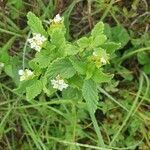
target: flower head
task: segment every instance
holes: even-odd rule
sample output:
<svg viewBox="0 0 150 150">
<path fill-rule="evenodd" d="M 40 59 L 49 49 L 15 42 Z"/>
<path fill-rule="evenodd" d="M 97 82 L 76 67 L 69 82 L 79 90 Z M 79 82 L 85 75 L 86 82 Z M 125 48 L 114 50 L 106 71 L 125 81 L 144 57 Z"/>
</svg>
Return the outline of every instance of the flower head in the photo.
<svg viewBox="0 0 150 150">
<path fill-rule="evenodd" d="M 54 17 L 53 22 L 56 23 L 60 23 L 62 20 L 61 16 L 59 15 L 61 14 L 58 14 Z"/>
<path fill-rule="evenodd" d="M 62 79 L 58 76 L 57 75 L 56 79 L 51 80 L 51 84 L 52 84 L 54 89 L 57 89 L 61 91 L 64 89 L 66 89 L 68 86 L 69 85 L 65 83 L 63 79 Z"/>
<path fill-rule="evenodd" d="M 62 22 L 62 16 L 61 18 L 60 14 L 58 14 L 53 18 L 55 19 L 50 19 L 50 23 L 58 24 Z"/>
<path fill-rule="evenodd" d="M 33 73 L 31 70 L 27 69 L 23 70 L 22 69 L 18 71 L 18 73 L 20 76 L 20 81 L 28 80 L 28 79 L 32 78 L 34 74 Z"/>
<path fill-rule="evenodd" d="M 28 40 L 29 44 L 30 43 L 32 49 L 34 49 L 39 52 L 40 52 L 41 49 L 43 44 L 46 40 L 46 38 L 42 35 L 38 33 L 33 33 L 33 37 L 29 39 Z"/>
<path fill-rule="evenodd" d="M 109 55 L 106 53 L 105 52 L 101 53 L 93 52 L 93 59 L 99 67 L 103 65 L 106 65 L 108 63 Z"/>
</svg>

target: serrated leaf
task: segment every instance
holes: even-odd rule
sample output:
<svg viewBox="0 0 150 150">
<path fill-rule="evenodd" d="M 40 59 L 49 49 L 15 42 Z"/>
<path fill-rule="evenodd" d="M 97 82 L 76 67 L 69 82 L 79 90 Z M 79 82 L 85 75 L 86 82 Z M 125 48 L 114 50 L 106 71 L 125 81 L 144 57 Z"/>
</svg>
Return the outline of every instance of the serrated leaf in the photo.
<svg viewBox="0 0 150 150">
<path fill-rule="evenodd" d="M 50 60 L 51 61 L 49 56 L 47 55 L 48 56 L 44 55 L 43 55 L 39 53 L 38 57 L 34 58 L 34 61 L 37 62 L 40 68 L 45 68 L 50 64 Z"/>
<path fill-rule="evenodd" d="M 36 81 L 30 86 L 26 88 L 26 94 L 27 100 L 32 100 L 33 99 L 42 92 L 42 87 L 43 89 L 42 82 L 39 80 Z"/>
<path fill-rule="evenodd" d="M 80 74 L 84 75 L 86 72 L 86 64 L 74 57 L 75 58 L 71 57 L 73 58 L 70 58 L 70 60 L 75 70 Z"/>
<path fill-rule="evenodd" d="M 50 65 L 47 70 L 46 72 L 46 76 L 50 78 L 54 78 L 58 75 L 60 75 L 60 77 L 65 78 L 69 78 L 73 76 L 76 72 L 72 65 L 72 64 L 68 58 L 61 58 L 59 59 L 58 59 L 51 64 Z"/>
<path fill-rule="evenodd" d="M 50 63 L 54 58 L 52 50 L 54 49 L 49 49 L 51 50 L 41 50 L 41 52 L 40 53 L 36 53 L 36 55 L 34 59 L 34 61 L 38 63 L 40 68 L 44 68 L 48 67 L 48 66 Z"/>
<path fill-rule="evenodd" d="M 91 33 L 91 34 L 94 38 L 102 34 L 103 34 L 104 30 L 104 26 L 103 22 L 98 22 L 94 27 Z"/>
<path fill-rule="evenodd" d="M 34 13 L 30 12 L 27 14 L 28 22 L 28 24 L 30 27 L 33 33 L 39 33 L 45 36 L 46 37 L 47 37 L 47 33 L 44 28 L 42 24 L 42 22 Z"/>
<path fill-rule="evenodd" d="M 56 23 L 58 24 L 53 23 L 49 26 L 48 31 L 48 33 L 50 36 L 54 33 L 52 32 L 57 32 L 59 34 L 60 33 L 64 35 L 65 37 L 66 32 L 66 28 L 63 21 L 60 23 Z M 64 19 L 63 17 L 62 20 Z"/>
<path fill-rule="evenodd" d="M 50 37 L 51 35 L 51 43 L 57 47 L 59 47 L 65 44 L 66 41 L 65 36 L 63 32 L 60 31 L 62 30 L 55 30 L 51 33 Z"/>
<path fill-rule="evenodd" d="M 85 48 L 89 46 L 90 42 L 90 41 L 87 37 L 84 37 L 80 38 L 78 41 L 77 39 L 77 43 L 79 47 L 84 49 Z"/>
<path fill-rule="evenodd" d="M 95 113 L 95 112 L 97 108 L 98 101 L 99 97 L 98 99 L 98 94 L 97 87 L 95 82 L 91 80 L 85 80 L 83 86 L 82 93 L 88 107 L 88 108 L 90 111 L 91 112 Z"/>
<path fill-rule="evenodd" d="M 107 39 L 107 37 L 105 35 L 101 34 L 102 35 L 98 35 L 93 39 L 91 44 L 93 48 L 97 47 L 103 44 L 104 44 L 104 43 Z"/>
<path fill-rule="evenodd" d="M 37 61 L 34 60 L 36 59 L 32 59 L 29 63 L 30 68 L 36 72 L 41 72 L 41 68 L 37 62 Z"/>
<path fill-rule="evenodd" d="M 94 63 L 91 63 L 87 65 L 86 72 L 86 79 L 90 79 L 93 75 L 94 73 L 95 75 L 95 71 L 96 67 Z"/>
<path fill-rule="evenodd" d="M 109 75 L 105 73 L 104 74 L 101 70 L 97 69 L 96 69 L 92 77 L 93 80 L 97 83 L 110 82 L 111 78 L 112 80 L 113 75 Z"/>
<path fill-rule="evenodd" d="M 76 88 L 80 90 L 82 88 L 83 82 L 83 78 L 80 76 L 76 74 L 77 75 L 75 75 L 67 80 L 70 87 Z"/>
<path fill-rule="evenodd" d="M 106 44 L 105 42 L 102 46 L 101 44 L 101 47 L 106 50 L 107 53 L 111 55 L 122 46 L 121 45 L 120 43 L 108 42 Z"/>
<path fill-rule="evenodd" d="M 70 44 L 66 44 L 64 50 L 65 52 L 65 56 L 71 55 L 75 55 L 79 52 L 79 48 L 77 46 Z"/>
</svg>

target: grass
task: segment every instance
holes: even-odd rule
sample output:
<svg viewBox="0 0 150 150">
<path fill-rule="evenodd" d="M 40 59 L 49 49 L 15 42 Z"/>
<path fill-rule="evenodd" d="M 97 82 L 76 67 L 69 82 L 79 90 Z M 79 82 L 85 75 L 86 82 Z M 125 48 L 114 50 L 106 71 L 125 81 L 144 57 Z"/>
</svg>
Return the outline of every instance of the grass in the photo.
<svg viewBox="0 0 150 150">
<path fill-rule="evenodd" d="M 111 67 L 107 69 L 115 75 L 114 81 L 119 81 L 119 86 L 113 87 L 118 89 L 118 92 L 107 91 L 103 85 L 99 86 L 99 99 L 98 109 L 95 114 L 92 113 L 88 115 L 85 101 L 75 101 L 71 99 L 62 99 L 58 92 L 56 98 L 57 99 L 45 97 L 41 95 L 35 100 L 27 101 L 24 95 L 19 95 L 12 89 L 16 88 L 16 84 L 12 81 L 16 78 L 11 76 L 12 70 L 4 70 L 0 75 L 0 149 L 17 150 L 59 150 L 63 149 L 68 150 L 78 150 L 82 149 L 91 150 L 105 150 L 138 149 L 147 150 L 150 148 L 149 135 L 149 123 L 150 119 L 148 109 L 149 109 L 150 95 L 150 83 L 149 73 L 143 70 L 144 64 L 140 64 L 137 58 L 137 53 L 145 52 L 149 56 L 150 47 L 143 44 L 137 46 L 132 44 L 131 40 L 137 38 L 146 31 L 148 34 L 147 26 L 142 24 L 140 15 L 144 13 L 142 9 L 143 5 L 134 0 L 132 4 L 128 3 L 128 5 L 121 1 L 116 1 L 112 0 L 108 1 L 100 1 L 94 2 L 93 0 L 83 1 L 79 0 L 73 1 L 56 1 L 38 0 L 29 1 L 19 0 L 23 5 L 18 8 L 19 1 L 11 0 L 15 4 L 6 3 L 5 7 L 1 7 L 0 17 L 3 19 L 0 19 L 0 51 L 8 51 L 9 55 L 19 57 L 19 63 L 15 65 L 15 69 L 21 67 L 25 68 L 26 60 L 31 58 L 33 54 L 29 51 L 26 39 L 30 38 L 30 31 L 26 24 L 26 19 L 25 17 L 28 11 L 31 10 L 40 16 L 44 22 L 53 17 L 55 14 L 60 13 L 66 17 L 65 23 L 68 30 L 68 38 L 73 39 L 89 33 L 94 24 L 99 20 L 109 23 L 112 26 L 120 25 L 125 26 L 129 33 L 131 39 L 126 45 L 118 54 L 117 60 L 118 64 L 132 72 L 133 78 L 131 81 L 121 76 L 117 77 L 118 68 L 114 67 L 113 60 Z M 132 16 L 132 13 L 137 14 L 133 17 L 127 16 L 124 12 L 120 12 L 123 8 L 127 8 L 128 12 Z M 144 4 L 148 7 L 148 1 L 144 0 Z M 150 19 L 146 16 L 143 16 L 146 18 L 145 23 Z M 136 8 L 136 11 L 132 7 L 133 3 Z M 62 2 L 62 5 L 58 6 L 58 2 Z M 12 65 L 14 65 L 16 61 L 12 60 Z M 126 21 L 124 21 L 124 17 L 126 17 Z M 86 27 L 86 30 L 81 30 Z M 17 12 L 16 16 L 13 15 Z M 148 14 L 146 9 L 145 12 Z"/>
</svg>

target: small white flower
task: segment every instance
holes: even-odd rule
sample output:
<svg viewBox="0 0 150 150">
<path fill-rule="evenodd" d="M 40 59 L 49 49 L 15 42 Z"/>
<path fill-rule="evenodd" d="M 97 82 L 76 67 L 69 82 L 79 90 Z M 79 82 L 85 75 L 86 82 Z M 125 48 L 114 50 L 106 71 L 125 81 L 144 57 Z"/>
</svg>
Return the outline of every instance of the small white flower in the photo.
<svg viewBox="0 0 150 150">
<path fill-rule="evenodd" d="M 103 65 L 107 64 L 107 62 L 105 58 L 103 56 L 102 58 L 101 56 L 100 61 Z"/>
<path fill-rule="evenodd" d="M 4 67 L 4 63 L 0 62 L 0 68 L 3 68 Z"/>
<path fill-rule="evenodd" d="M 22 70 L 22 69 L 18 71 L 18 73 L 20 76 L 20 81 L 28 80 L 30 78 L 34 75 L 32 71 L 28 69 Z"/>
<path fill-rule="evenodd" d="M 46 40 L 46 38 L 40 34 L 38 33 L 33 33 L 33 37 L 29 39 L 28 40 L 29 44 L 30 43 L 31 48 L 36 50 L 36 51 L 40 52 L 41 49 L 43 44 Z"/>
<path fill-rule="evenodd" d="M 54 17 L 53 22 L 56 23 L 60 23 L 62 20 L 61 16 L 59 15 L 61 14 L 58 14 Z"/>
<path fill-rule="evenodd" d="M 64 89 L 66 89 L 68 87 L 68 83 L 67 85 L 62 78 L 61 80 L 59 76 L 57 76 L 56 79 L 51 80 L 51 84 L 52 84 L 54 89 L 57 89 L 61 91 Z"/>
<path fill-rule="evenodd" d="M 22 69 L 18 71 L 18 73 L 21 77 L 24 73 L 24 69 L 23 71 Z"/>
</svg>

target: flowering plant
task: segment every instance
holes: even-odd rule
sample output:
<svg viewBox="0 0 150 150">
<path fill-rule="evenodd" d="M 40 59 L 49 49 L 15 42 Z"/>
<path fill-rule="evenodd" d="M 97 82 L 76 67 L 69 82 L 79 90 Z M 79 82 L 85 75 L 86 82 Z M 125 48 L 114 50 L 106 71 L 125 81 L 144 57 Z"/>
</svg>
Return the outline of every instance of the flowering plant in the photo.
<svg viewBox="0 0 150 150">
<path fill-rule="evenodd" d="M 30 69 L 19 70 L 20 80 L 20 84 L 16 91 L 20 94 L 26 93 L 26 98 L 30 101 L 34 99 L 42 93 L 46 95 L 51 98 L 60 90 L 61 94 L 59 97 L 66 99 L 85 99 L 87 106 L 89 112 L 91 116 L 93 122 L 93 115 L 97 108 L 98 100 L 99 100 L 98 95 L 97 86 L 104 82 L 109 82 L 112 78 L 114 76 L 108 73 L 104 73 L 104 69 L 105 65 L 109 64 L 112 55 L 121 45 L 110 41 L 109 41 L 104 33 L 104 25 L 102 22 L 98 22 L 93 29 L 90 36 L 86 37 L 82 37 L 76 41 L 70 42 L 65 38 L 66 30 L 64 23 L 64 19 L 59 14 L 52 20 L 51 20 L 46 28 L 44 28 L 40 19 L 31 12 L 29 12 L 27 16 L 28 18 L 28 24 L 31 29 L 33 37 L 27 39 L 29 45 L 36 53 L 33 59 L 29 61 L 29 65 Z M 100 142 L 100 137 L 97 130 L 97 133 Z"/>
<path fill-rule="evenodd" d="M 31 29 L 33 37 L 27 39 L 28 44 L 33 50 L 37 51 L 34 58 L 29 61 L 29 65 L 30 69 L 19 70 L 20 80 L 20 85 L 15 92 L 26 93 L 27 99 L 31 100 L 37 97 L 40 93 L 44 92 L 47 96 L 51 97 L 54 93 L 58 91 L 67 92 L 78 95 L 82 96 L 86 99 L 88 93 L 89 95 L 88 99 L 93 106 L 95 112 L 96 108 L 96 105 L 98 98 L 92 100 L 90 98 L 94 93 L 96 98 L 98 94 L 97 89 L 97 85 L 104 82 L 109 82 L 113 76 L 107 73 L 104 73 L 104 66 L 108 64 L 110 59 L 112 55 L 121 45 L 110 41 L 109 41 L 104 33 L 104 25 L 102 22 L 98 22 L 93 29 L 90 36 L 81 38 L 73 42 L 68 42 L 65 36 L 66 30 L 64 23 L 64 18 L 58 14 L 54 19 L 50 20 L 49 24 L 46 30 L 43 26 L 41 20 L 30 11 L 27 16 L 28 18 L 28 24 Z"/>
</svg>

